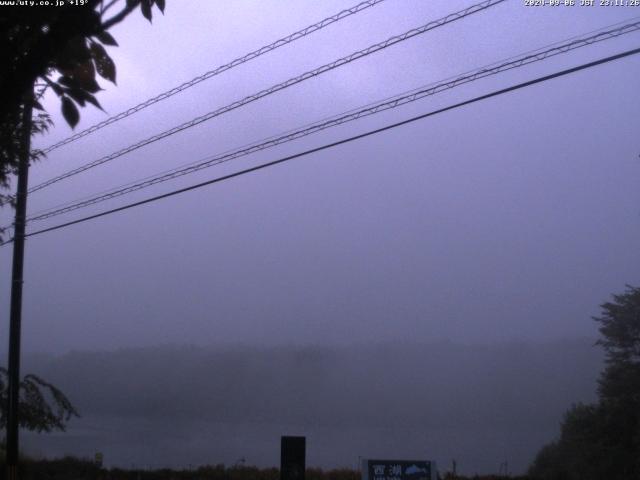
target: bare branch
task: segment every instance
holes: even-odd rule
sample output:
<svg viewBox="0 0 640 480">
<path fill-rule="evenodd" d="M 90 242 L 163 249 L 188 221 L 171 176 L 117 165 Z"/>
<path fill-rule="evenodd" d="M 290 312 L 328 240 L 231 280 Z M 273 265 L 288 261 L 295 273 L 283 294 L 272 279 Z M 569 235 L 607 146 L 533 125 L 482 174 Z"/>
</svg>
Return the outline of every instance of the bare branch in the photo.
<svg viewBox="0 0 640 480">
<path fill-rule="evenodd" d="M 119 23 L 127 17 L 137 6 L 137 4 L 131 4 L 122 9 L 120 12 L 109 19 L 102 24 L 103 30 L 107 30 L 113 26 Z"/>
<path fill-rule="evenodd" d="M 105 7 L 104 4 L 104 0 L 103 0 L 101 8 L 101 15 L 103 15 L 113 6 L 117 3 L 118 3 L 119 0 L 111 0 Z"/>
</svg>

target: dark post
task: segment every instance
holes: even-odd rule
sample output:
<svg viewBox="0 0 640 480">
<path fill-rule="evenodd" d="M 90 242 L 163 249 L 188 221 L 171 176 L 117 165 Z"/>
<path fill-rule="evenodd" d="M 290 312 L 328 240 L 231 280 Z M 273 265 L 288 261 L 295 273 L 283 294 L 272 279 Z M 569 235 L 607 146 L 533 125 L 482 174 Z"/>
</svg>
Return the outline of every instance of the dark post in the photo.
<svg viewBox="0 0 640 480">
<path fill-rule="evenodd" d="M 22 149 L 19 160 L 16 197 L 16 208 L 14 228 L 13 256 L 11 292 L 8 370 L 9 375 L 8 384 L 7 425 L 7 468 L 8 480 L 16 480 L 19 451 L 19 437 L 18 433 L 19 421 L 20 352 L 21 332 L 21 318 L 24 252 L 25 228 L 31 131 L 32 125 L 32 98 L 30 97 L 26 100 L 22 116 Z"/>
<path fill-rule="evenodd" d="M 283 436 L 281 439 L 281 457 L 280 480 L 305 480 L 306 437 L 302 436 Z"/>
</svg>

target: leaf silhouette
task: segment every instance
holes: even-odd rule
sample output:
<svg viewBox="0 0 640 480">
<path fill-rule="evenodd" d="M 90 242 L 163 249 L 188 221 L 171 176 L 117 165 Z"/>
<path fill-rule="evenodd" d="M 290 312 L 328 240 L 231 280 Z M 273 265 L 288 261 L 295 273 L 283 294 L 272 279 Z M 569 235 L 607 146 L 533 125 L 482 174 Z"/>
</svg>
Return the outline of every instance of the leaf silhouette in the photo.
<svg viewBox="0 0 640 480">
<path fill-rule="evenodd" d="M 65 119 L 69 125 L 74 129 L 79 120 L 79 113 L 77 108 L 73 102 L 70 98 L 66 96 L 62 98 L 62 113 Z"/>
<path fill-rule="evenodd" d="M 103 44 L 113 46 L 118 46 L 118 44 L 112 35 L 106 31 L 105 31 L 95 36 L 103 43 Z"/>
<path fill-rule="evenodd" d="M 91 49 L 98 74 L 102 77 L 116 84 L 116 68 L 114 63 L 107 53 L 102 45 L 95 42 L 91 44 Z"/>
<path fill-rule="evenodd" d="M 148 0 L 142 0 L 141 3 L 141 11 L 144 17 L 151 22 L 152 20 L 151 2 Z"/>
</svg>

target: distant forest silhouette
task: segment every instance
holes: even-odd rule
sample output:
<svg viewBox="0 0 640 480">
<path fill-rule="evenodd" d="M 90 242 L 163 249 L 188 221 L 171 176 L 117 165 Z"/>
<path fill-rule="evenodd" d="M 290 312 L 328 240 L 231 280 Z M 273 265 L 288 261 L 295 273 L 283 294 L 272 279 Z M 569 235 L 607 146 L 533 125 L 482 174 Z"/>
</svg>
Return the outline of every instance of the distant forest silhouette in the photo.
<svg viewBox="0 0 640 480">
<path fill-rule="evenodd" d="M 590 347 L 594 340 L 575 341 L 541 344 L 515 343 L 491 346 L 461 345 L 446 342 L 421 345 L 384 344 L 358 347 L 250 347 L 218 348 L 167 346 L 99 352 L 73 352 L 56 357 L 39 355 L 27 359 L 31 369 L 59 386 L 84 413 L 161 418 L 165 416 L 203 418 L 228 422 L 304 422 L 310 419 L 341 426 L 371 422 L 401 426 L 421 425 L 425 428 L 449 424 L 498 425 L 537 424 L 542 418 L 559 420 L 559 405 L 565 407 L 585 396 L 585 385 L 592 384 L 588 400 L 595 397 L 595 381 L 602 357 Z"/>
</svg>

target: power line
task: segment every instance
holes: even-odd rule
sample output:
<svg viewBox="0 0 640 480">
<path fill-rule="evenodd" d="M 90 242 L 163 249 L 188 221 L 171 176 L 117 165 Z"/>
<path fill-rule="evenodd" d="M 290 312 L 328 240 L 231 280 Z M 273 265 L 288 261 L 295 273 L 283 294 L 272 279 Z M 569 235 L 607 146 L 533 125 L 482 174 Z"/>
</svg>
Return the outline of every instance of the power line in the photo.
<svg viewBox="0 0 640 480">
<path fill-rule="evenodd" d="M 107 126 L 134 114 L 154 104 L 169 98 L 187 89 L 224 72 L 302 38 L 341 20 L 383 2 L 384 0 L 367 0 L 307 27 L 251 52 L 235 59 L 228 63 L 217 67 L 178 86 L 164 92 L 139 104 L 58 142 L 44 149 L 43 153 L 48 153 L 62 146 L 91 134 Z"/>
<path fill-rule="evenodd" d="M 310 135 L 326 129 L 401 106 L 461 85 L 527 65 L 589 45 L 640 30 L 640 21 L 568 42 L 543 51 L 539 50 L 534 53 L 512 57 L 512 60 L 477 69 L 452 79 L 433 84 L 400 96 L 393 97 L 357 110 L 286 133 L 249 146 L 214 156 L 181 168 L 175 169 L 90 197 L 32 215 L 28 218 L 29 222 L 43 220 L 118 197 L 216 165 Z"/>
<path fill-rule="evenodd" d="M 337 68 L 411 38 L 486 9 L 501 3 L 506 0 L 486 0 L 437 20 L 428 23 L 420 27 L 412 29 L 402 34 L 391 37 L 384 41 L 355 52 L 351 54 L 278 84 L 184 123 L 136 143 L 82 166 L 57 176 L 31 188 L 28 193 L 35 192 L 67 178 L 103 164 L 147 145 L 231 111 L 277 92 Z"/>
<path fill-rule="evenodd" d="M 173 191 L 119 207 L 26 234 L 26 237 L 34 236 L 60 229 L 146 204 L 213 184 L 279 164 L 314 153 L 328 149 L 389 130 L 474 103 L 547 81 L 640 53 L 640 47 L 587 63 L 505 88 L 439 109 L 370 131 L 275 160 L 267 163 L 256 166 Z"/>
<path fill-rule="evenodd" d="M 394 108 L 463 84 L 536 62 L 578 48 L 635 31 L 640 30 L 640 22 L 636 22 L 586 38 L 581 39 L 543 51 L 538 50 L 536 54 L 516 57 L 511 61 L 492 67 L 485 67 L 458 77 L 451 81 L 444 81 L 419 90 L 414 90 L 409 94 L 379 102 L 360 110 L 353 110 L 347 114 L 322 122 L 317 122 L 307 127 L 289 132 L 280 136 L 274 136 L 261 143 L 256 142 L 249 147 L 230 151 L 177 169 L 173 169 L 151 177 L 116 188 L 102 194 L 91 196 L 79 201 L 69 202 L 63 206 L 47 209 L 42 213 L 32 215 L 28 220 L 35 221 L 49 218 L 126 194 L 225 162 L 243 156 L 303 137 L 319 131 L 389 109 Z"/>
</svg>

